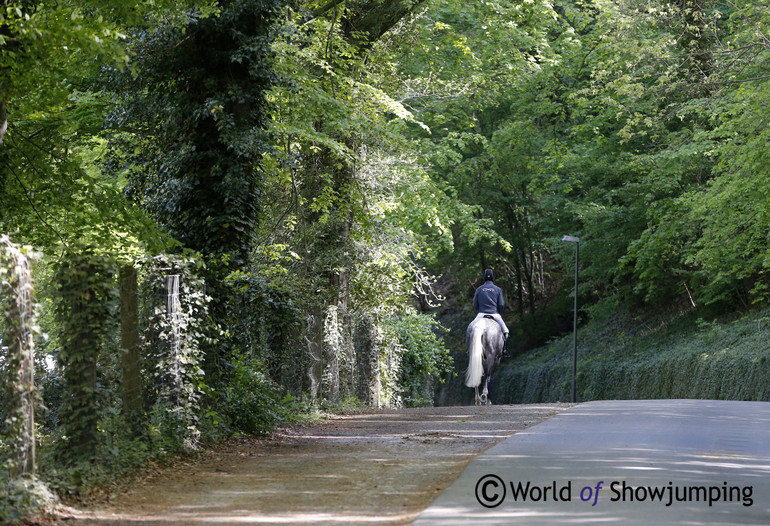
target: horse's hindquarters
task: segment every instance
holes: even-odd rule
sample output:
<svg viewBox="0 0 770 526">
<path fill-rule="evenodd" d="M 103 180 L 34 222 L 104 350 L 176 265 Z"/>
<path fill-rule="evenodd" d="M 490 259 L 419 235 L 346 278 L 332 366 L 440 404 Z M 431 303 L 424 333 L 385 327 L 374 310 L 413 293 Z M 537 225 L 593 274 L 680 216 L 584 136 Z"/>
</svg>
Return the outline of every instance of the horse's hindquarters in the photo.
<svg viewBox="0 0 770 526">
<path fill-rule="evenodd" d="M 478 318 L 471 323 L 466 333 L 466 342 L 468 347 L 469 365 L 466 371 L 465 385 L 475 389 L 475 405 L 491 405 L 490 399 L 492 374 L 502 352 L 503 343 L 502 330 L 494 319 Z M 482 394 L 478 393 L 483 378 L 485 379 Z"/>
</svg>

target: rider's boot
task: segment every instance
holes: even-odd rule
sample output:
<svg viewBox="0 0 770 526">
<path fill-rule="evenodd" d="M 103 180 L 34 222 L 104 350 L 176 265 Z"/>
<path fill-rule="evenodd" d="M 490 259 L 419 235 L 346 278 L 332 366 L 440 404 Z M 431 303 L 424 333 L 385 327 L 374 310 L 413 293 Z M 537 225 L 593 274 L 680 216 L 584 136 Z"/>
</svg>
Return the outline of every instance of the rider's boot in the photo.
<svg viewBox="0 0 770 526">
<path fill-rule="evenodd" d="M 507 357 L 508 355 L 507 343 L 509 334 L 504 334 L 503 337 L 504 343 L 503 347 L 502 354 L 503 357 Z"/>
</svg>

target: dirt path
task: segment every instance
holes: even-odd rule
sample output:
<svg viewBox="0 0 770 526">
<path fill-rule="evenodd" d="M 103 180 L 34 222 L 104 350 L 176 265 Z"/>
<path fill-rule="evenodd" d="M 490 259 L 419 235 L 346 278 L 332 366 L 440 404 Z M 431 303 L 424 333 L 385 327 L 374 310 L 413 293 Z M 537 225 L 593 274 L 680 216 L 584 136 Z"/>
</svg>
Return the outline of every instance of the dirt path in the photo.
<svg viewBox="0 0 770 526">
<path fill-rule="evenodd" d="M 70 510 L 59 517 L 59 524 L 111 526 L 120 524 L 163 525 L 345 524 L 408 524 L 454 480 L 472 457 L 510 435 L 536 424 L 567 408 L 567 403 L 507 406 L 426 408 L 394 411 L 380 411 L 337 417 L 320 424 L 287 430 L 270 438 L 232 441 L 214 451 L 207 451 L 194 461 L 163 470 L 132 489 L 86 511 Z"/>
</svg>

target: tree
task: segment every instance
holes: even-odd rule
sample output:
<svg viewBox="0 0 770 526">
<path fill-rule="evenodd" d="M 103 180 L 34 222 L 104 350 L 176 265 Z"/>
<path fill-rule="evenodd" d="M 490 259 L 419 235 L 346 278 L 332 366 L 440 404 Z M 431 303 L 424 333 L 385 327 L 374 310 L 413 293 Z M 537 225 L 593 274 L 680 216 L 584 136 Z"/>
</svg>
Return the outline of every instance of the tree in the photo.
<svg viewBox="0 0 770 526">
<path fill-rule="evenodd" d="M 271 247 L 290 247 L 296 258 L 288 273 L 314 295 L 303 294 L 307 311 L 305 328 L 310 387 L 315 397 L 324 394 L 336 399 L 356 393 L 356 353 L 353 334 L 357 318 L 373 316 L 377 325 L 382 321 L 384 311 L 408 303 L 415 280 L 421 282 L 411 250 L 419 251 L 418 243 L 380 207 L 392 206 L 391 192 L 398 192 L 408 183 L 409 161 L 400 157 L 405 147 L 400 138 L 399 127 L 401 122 L 415 122 L 411 115 L 381 87 L 389 68 L 377 41 L 417 4 L 409 2 L 333 2 L 323 5 L 305 4 L 306 11 L 290 12 L 294 21 L 276 45 L 276 69 L 288 82 L 273 89 L 270 98 L 274 109 L 271 129 L 278 139 L 273 163 L 276 206 L 271 214 L 279 220 L 268 224 L 263 236 Z"/>
<path fill-rule="evenodd" d="M 106 121 L 111 133 L 109 151 L 103 166 L 115 177 L 127 179 L 126 194 L 154 217 L 158 225 L 186 248 L 202 253 L 207 261 L 206 292 L 214 298 L 211 307 L 214 319 L 222 321 L 233 295 L 224 281 L 230 272 L 244 269 L 253 248 L 253 233 L 260 220 L 262 184 L 260 161 L 271 145 L 264 130 L 267 113 L 265 94 L 276 80 L 270 64 L 272 34 L 281 3 L 277 0 L 234 0 L 218 3 L 216 9 L 190 9 L 165 18 L 159 17 L 155 24 L 135 27 L 129 40 L 133 61 L 131 70 L 112 68 L 103 86 L 117 101 Z M 207 370 L 215 377 L 221 372 L 220 362 L 229 358 L 231 342 L 223 341 L 206 351 Z"/>
<path fill-rule="evenodd" d="M 107 257 L 95 253 L 91 247 L 79 246 L 68 253 L 57 269 L 58 299 L 56 314 L 61 333 L 62 348 L 58 357 L 65 383 L 66 395 L 62 409 L 62 426 L 66 440 L 61 444 L 60 457 L 68 466 L 84 460 L 88 461 L 94 454 L 98 439 L 97 426 L 100 414 L 100 406 L 97 384 L 100 373 L 97 367 L 99 352 L 106 341 L 110 323 L 115 306 L 115 289 L 112 282 L 114 261 Z"/>
<path fill-rule="evenodd" d="M 36 449 L 35 416 L 36 394 L 34 376 L 34 343 L 33 338 L 35 314 L 29 259 L 24 250 L 12 244 L 7 236 L 3 234 L 0 238 L 0 295 L 3 299 L 2 316 L 3 339 L 7 341 L 7 357 L 3 358 L 2 392 L 3 410 L 1 414 L 3 419 L 1 428 L 6 441 L 12 447 L 10 468 L 12 477 L 23 475 L 34 476 L 36 468 Z"/>
<path fill-rule="evenodd" d="M 103 65 L 126 68 L 130 58 L 124 47 L 123 27 L 142 19 L 148 9 L 165 8 L 173 2 L 113 1 L 109 0 L 67 1 L 53 3 L 30 0 L 17 1 L 5 0 L 0 21 L 0 114 L 3 118 L 5 131 L 0 149 L 0 221 L 4 230 L 19 232 L 21 238 L 40 247 L 51 247 L 86 237 L 103 246 L 126 246 L 139 239 L 151 247 L 159 245 L 157 230 L 137 209 L 126 204 L 118 182 L 101 176 L 95 165 L 103 150 L 98 134 L 108 101 L 92 90 L 92 79 Z"/>
<path fill-rule="evenodd" d="M 708 105 L 692 108 L 708 115 L 709 123 L 700 140 L 709 147 L 704 154 L 714 166 L 710 182 L 692 188 L 677 201 L 678 208 L 687 212 L 685 218 L 697 234 L 691 239 L 684 256 L 686 264 L 692 266 L 700 300 L 707 303 L 734 301 L 747 305 L 766 300 L 768 287 L 766 238 L 769 224 L 765 211 L 768 195 L 765 145 L 768 139 L 766 125 L 768 114 L 763 102 L 770 87 L 765 73 L 770 49 L 764 36 L 770 23 L 764 6 L 748 2 L 737 2 L 722 14 L 721 31 L 730 37 L 718 35 L 720 44 L 712 55 L 712 73 L 706 86 L 710 94 Z"/>
<path fill-rule="evenodd" d="M 194 9 L 184 13 L 181 20 L 170 20 L 155 27 L 139 30 L 132 39 L 132 52 L 136 57 L 133 65 L 138 74 L 116 71 L 109 89 L 122 95 L 123 101 L 110 116 L 109 123 L 115 131 L 116 162 L 129 161 L 129 194 L 154 214 L 160 224 L 185 246 L 215 258 L 227 256 L 236 269 L 244 264 L 250 250 L 250 234 L 259 218 L 259 159 L 269 146 L 263 131 L 266 107 L 263 95 L 275 80 L 269 65 L 271 27 L 278 14 L 279 1 L 223 1 L 216 17 Z M 138 142 L 142 148 L 129 147 Z"/>
<path fill-rule="evenodd" d="M 534 311 L 548 294 L 543 265 L 547 256 L 544 236 L 538 224 L 544 211 L 531 187 L 546 156 L 545 150 L 554 132 L 553 125 L 563 118 L 561 102 L 547 90 L 558 87 L 559 56 L 572 51 L 569 38 L 560 36 L 564 23 L 548 3 L 535 2 L 522 5 L 512 2 L 469 5 L 451 1 L 435 2 L 393 46 L 399 65 L 399 97 L 431 131 L 430 136 L 413 127 L 420 152 L 436 184 L 451 190 L 464 205 L 465 213 L 456 216 L 453 252 L 445 251 L 442 265 L 459 262 L 453 274 L 463 281 L 478 279 L 483 268 L 496 267 L 506 290 L 510 291 L 509 304 L 514 305 L 519 317 Z"/>
</svg>

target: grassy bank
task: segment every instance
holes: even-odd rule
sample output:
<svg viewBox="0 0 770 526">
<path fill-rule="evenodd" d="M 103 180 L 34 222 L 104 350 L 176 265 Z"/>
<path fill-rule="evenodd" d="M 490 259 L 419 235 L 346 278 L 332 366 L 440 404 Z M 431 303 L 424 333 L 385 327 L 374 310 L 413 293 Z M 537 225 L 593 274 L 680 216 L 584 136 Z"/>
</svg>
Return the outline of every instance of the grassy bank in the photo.
<svg viewBox="0 0 770 526">
<path fill-rule="evenodd" d="M 660 315 L 647 320 L 595 322 L 579 329 L 577 391 L 578 400 L 684 398 L 750 400 L 770 400 L 770 309 L 763 309 L 729 320 L 705 321 L 696 314 Z M 549 344 L 504 361 L 498 372 L 494 386 L 496 403 L 532 403 L 570 400 L 572 361 L 572 334 L 554 340 Z"/>
</svg>

